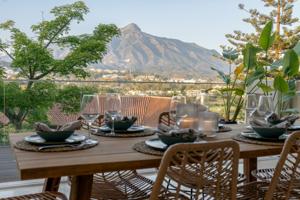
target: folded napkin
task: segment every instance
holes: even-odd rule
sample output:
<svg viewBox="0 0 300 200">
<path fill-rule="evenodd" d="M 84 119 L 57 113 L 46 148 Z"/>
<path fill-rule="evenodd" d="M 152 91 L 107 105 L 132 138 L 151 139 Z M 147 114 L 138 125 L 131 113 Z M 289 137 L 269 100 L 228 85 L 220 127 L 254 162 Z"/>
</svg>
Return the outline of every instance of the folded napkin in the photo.
<svg viewBox="0 0 300 200">
<path fill-rule="evenodd" d="M 50 128 L 47 124 L 40 122 L 36 122 L 35 125 L 35 130 L 41 132 L 49 132 L 66 131 L 74 131 L 81 128 L 81 121 L 79 120 L 71 122 L 65 124 L 59 128 L 58 129 L 54 129 Z"/>
<path fill-rule="evenodd" d="M 256 110 L 252 112 L 249 122 L 251 126 L 257 127 L 276 128 L 287 128 L 293 124 L 299 117 L 300 116 L 295 115 L 291 115 L 281 118 L 275 113 L 270 113 L 272 112 L 266 113 L 262 113 L 257 110 Z"/>
<path fill-rule="evenodd" d="M 199 135 L 200 133 L 195 130 L 190 128 L 178 129 L 174 129 L 174 127 L 167 126 L 163 124 L 159 124 L 158 127 L 158 132 L 159 134 L 163 134 L 169 136 L 176 137 L 180 137 L 184 139 L 189 138 L 193 138 Z"/>
<path fill-rule="evenodd" d="M 133 116 L 127 116 L 117 115 L 115 119 L 115 121 L 134 121 L 134 123 L 137 119 L 137 117 Z M 105 112 L 105 116 L 104 120 L 107 122 L 112 120 L 111 115 L 112 114 L 106 113 Z"/>
</svg>

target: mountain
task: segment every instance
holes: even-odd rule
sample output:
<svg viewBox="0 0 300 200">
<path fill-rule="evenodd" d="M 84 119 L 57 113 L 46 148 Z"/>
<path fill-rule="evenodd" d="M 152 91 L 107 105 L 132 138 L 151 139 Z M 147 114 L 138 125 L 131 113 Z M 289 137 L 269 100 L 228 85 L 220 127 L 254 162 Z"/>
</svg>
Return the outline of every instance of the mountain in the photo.
<svg viewBox="0 0 300 200">
<path fill-rule="evenodd" d="M 228 66 L 220 57 L 219 53 L 215 50 L 210 50 L 193 43 L 189 43 L 174 39 L 155 36 L 144 32 L 135 24 L 132 23 L 122 28 L 120 36 L 112 39 L 108 46 L 108 51 L 101 63 L 91 65 L 90 68 L 105 69 L 112 69 L 125 70 L 138 73 L 148 73 L 162 75 L 167 77 L 188 78 L 201 78 L 203 79 L 214 78 L 218 75 L 209 68 L 214 67 L 225 72 L 228 71 Z M 69 50 L 67 49 L 62 49 L 56 46 L 51 46 L 53 53 L 56 58 L 63 58 L 68 54 Z M 5 66 L 7 66 L 7 62 L 10 61 L 9 58 L 0 52 L 0 61 L 5 61 Z"/>
<path fill-rule="evenodd" d="M 216 50 L 210 50 L 193 43 L 189 43 L 174 39 L 165 38 L 152 35 L 143 32 L 136 24 L 132 23 L 121 29 L 121 35 L 113 39 L 109 45 L 109 51 L 102 61 L 102 64 L 98 65 L 99 68 L 124 69 L 130 70 L 134 72 L 149 73 L 159 74 L 168 76 L 199 77 L 205 78 L 210 77 L 215 77 L 216 73 L 211 70 L 210 67 L 214 67 L 223 71 L 228 71 L 228 65 L 220 59 L 220 56 Z"/>
</svg>

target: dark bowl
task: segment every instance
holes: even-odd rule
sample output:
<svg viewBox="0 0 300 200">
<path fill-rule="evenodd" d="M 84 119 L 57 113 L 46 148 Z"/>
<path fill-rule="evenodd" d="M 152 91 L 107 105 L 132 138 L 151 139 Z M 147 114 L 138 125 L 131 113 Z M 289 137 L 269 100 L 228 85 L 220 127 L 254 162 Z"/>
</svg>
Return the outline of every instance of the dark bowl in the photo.
<svg viewBox="0 0 300 200">
<path fill-rule="evenodd" d="M 173 136 L 170 136 L 158 133 L 158 136 L 162 142 L 169 146 L 177 143 L 191 143 L 195 141 L 197 137 L 196 135 L 192 137 L 183 138 L 178 136 L 179 137 L 175 136 L 177 137 Z"/>
<path fill-rule="evenodd" d="M 126 130 L 132 126 L 135 122 L 138 119 L 135 117 L 130 118 L 132 119 L 120 120 L 115 120 L 114 122 L 114 126 L 115 130 L 125 131 Z M 112 121 L 110 120 L 108 121 L 106 121 L 105 124 L 110 128 L 112 128 Z"/>
<path fill-rule="evenodd" d="M 252 129 L 259 135 L 264 138 L 271 138 L 273 139 L 278 138 L 282 135 L 287 132 L 286 128 L 277 128 L 261 127 L 253 127 L 252 125 Z"/>
<path fill-rule="evenodd" d="M 57 131 L 55 132 L 37 132 L 38 135 L 42 138 L 47 141 L 60 142 L 64 141 L 74 133 L 74 131 Z"/>
</svg>

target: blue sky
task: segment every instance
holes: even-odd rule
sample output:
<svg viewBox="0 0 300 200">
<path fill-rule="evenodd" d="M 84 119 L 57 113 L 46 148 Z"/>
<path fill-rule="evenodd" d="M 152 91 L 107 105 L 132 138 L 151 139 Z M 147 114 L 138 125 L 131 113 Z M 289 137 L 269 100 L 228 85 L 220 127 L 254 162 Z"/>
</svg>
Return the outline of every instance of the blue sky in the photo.
<svg viewBox="0 0 300 200">
<path fill-rule="evenodd" d="M 204 47 L 219 50 L 219 45 L 227 43 L 224 34 L 230 33 L 234 30 L 253 31 L 251 27 L 241 20 L 248 15 L 245 12 L 238 9 L 238 4 L 243 3 L 249 8 L 256 8 L 264 10 L 263 3 L 259 0 L 85 0 L 85 2 L 90 9 L 90 13 L 85 17 L 86 21 L 80 24 L 75 24 L 72 28 L 72 33 L 78 34 L 91 32 L 93 28 L 100 23 L 115 23 L 117 26 L 122 27 L 133 22 L 137 24 L 145 32 L 155 35 L 166 37 L 179 39 L 188 42 L 194 42 Z M 19 28 L 30 34 L 30 26 L 34 23 L 41 21 L 43 11 L 45 19 L 51 18 L 49 11 L 52 7 L 74 2 L 74 0 L 0 0 L 0 22 L 10 19 L 14 20 Z M 295 16 L 300 17 L 300 3 L 298 2 L 296 8 Z M 0 31 L 0 37 L 5 38 L 6 34 Z"/>
</svg>

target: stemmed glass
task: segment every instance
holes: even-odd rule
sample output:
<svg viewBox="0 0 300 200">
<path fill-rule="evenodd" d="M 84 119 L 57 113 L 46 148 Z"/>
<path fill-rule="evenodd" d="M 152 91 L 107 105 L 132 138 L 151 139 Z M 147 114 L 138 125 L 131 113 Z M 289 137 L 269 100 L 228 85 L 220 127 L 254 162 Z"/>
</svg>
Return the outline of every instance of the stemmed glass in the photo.
<svg viewBox="0 0 300 200">
<path fill-rule="evenodd" d="M 207 93 L 200 92 L 202 93 L 197 94 L 196 99 L 196 103 L 206 107 L 208 111 L 209 109 L 209 94 Z"/>
<path fill-rule="evenodd" d="M 258 111 L 265 114 L 274 112 L 274 106 L 272 96 L 266 96 L 262 95 L 264 96 L 260 96 L 259 100 L 258 107 L 257 106 Z"/>
<path fill-rule="evenodd" d="M 115 133 L 115 120 L 121 113 L 121 98 L 119 93 L 108 93 L 106 94 L 105 105 L 105 115 L 109 116 L 112 120 L 112 124 L 111 133 L 109 134 L 114 135 Z"/>
<path fill-rule="evenodd" d="M 246 99 L 246 113 L 245 120 L 246 124 L 249 124 L 249 119 L 252 112 L 256 109 L 258 105 L 257 96 L 256 94 L 247 94 Z"/>
<path fill-rule="evenodd" d="M 181 95 L 177 95 L 179 96 L 173 96 L 171 99 L 169 111 L 169 114 L 171 119 L 176 122 L 177 127 L 179 127 L 180 122 L 183 117 L 184 119 L 184 116 L 179 116 L 179 114 L 177 112 L 178 106 L 183 105 L 181 104 L 186 104 L 186 97 Z"/>
<path fill-rule="evenodd" d="M 83 95 L 80 105 L 81 117 L 87 122 L 88 126 L 88 138 L 87 142 L 91 143 L 96 141 L 91 139 L 90 130 L 90 128 L 92 124 L 99 116 L 99 102 L 98 95 L 94 94 L 85 94 L 87 95 Z"/>
</svg>

